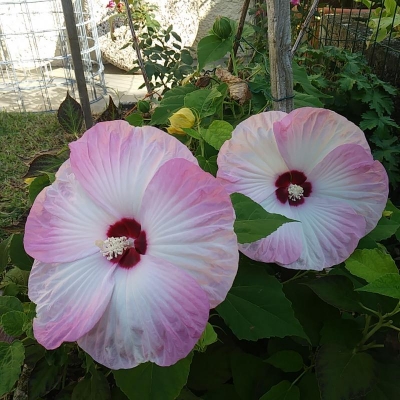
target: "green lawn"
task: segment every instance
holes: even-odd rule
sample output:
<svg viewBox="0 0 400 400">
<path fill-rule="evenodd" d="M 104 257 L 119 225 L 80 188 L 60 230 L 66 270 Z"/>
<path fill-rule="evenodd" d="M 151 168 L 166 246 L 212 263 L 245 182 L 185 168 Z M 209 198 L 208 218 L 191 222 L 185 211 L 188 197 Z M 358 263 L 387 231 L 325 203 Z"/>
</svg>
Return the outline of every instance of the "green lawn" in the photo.
<svg viewBox="0 0 400 400">
<path fill-rule="evenodd" d="M 1 186 L 0 193 L 0 239 L 5 238 L 9 232 L 23 224 L 29 207 L 27 192 L 27 186 L 22 177 L 27 171 L 27 163 L 37 154 L 51 150 L 60 149 L 75 138 L 71 135 L 66 134 L 58 123 L 56 114 L 50 113 L 12 113 L 0 112 L 0 182 Z"/>
</svg>

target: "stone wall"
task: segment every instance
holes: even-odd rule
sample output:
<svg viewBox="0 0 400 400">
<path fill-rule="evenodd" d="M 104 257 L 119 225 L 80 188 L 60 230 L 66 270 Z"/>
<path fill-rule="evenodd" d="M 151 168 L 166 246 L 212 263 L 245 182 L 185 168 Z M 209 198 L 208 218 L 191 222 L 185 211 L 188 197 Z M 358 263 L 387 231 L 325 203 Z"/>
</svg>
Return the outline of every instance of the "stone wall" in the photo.
<svg viewBox="0 0 400 400">
<path fill-rule="evenodd" d="M 216 17 L 220 15 L 238 20 L 240 15 L 243 0 L 157 0 L 147 0 L 149 3 L 157 5 L 159 9 L 156 14 L 156 18 L 164 28 L 172 24 L 174 29 L 181 37 L 184 46 L 195 47 L 200 39 L 205 36 L 211 28 Z M 95 19 L 97 22 L 100 45 L 104 60 L 124 70 L 130 70 L 133 65 L 133 61 L 136 56 L 131 46 L 121 50 L 119 49 L 130 39 L 130 32 L 124 25 L 117 27 L 114 32 L 115 40 L 111 40 L 110 27 L 108 21 L 109 10 L 106 7 L 108 0 L 91 0 L 94 10 Z"/>
</svg>

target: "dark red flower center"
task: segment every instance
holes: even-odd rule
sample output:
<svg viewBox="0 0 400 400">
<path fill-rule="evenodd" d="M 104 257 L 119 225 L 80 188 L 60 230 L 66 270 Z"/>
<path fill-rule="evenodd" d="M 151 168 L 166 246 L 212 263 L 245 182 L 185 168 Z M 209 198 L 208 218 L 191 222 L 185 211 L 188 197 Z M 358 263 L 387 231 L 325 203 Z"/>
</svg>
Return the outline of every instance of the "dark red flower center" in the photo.
<svg viewBox="0 0 400 400">
<path fill-rule="evenodd" d="M 275 185 L 277 188 L 275 192 L 277 197 L 280 202 L 284 204 L 288 201 L 291 206 L 297 206 L 304 203 L 304 198 L 309 196 L 312 191 L 312 187 L 311 182 L 307 182 L 307 178 L 304 173 L 296 170 L 293 170 L 280 175 L 276 180 Z"/>
<path fill-rule="evenodd" d="M 107 236 L 110 241 L 120 238 L 124 241 L 128 240 L 129 245 L 123 247 L 122 254 L 116 255 L 109 260 L 113 263 L 118 263 L 121 267 L 129 269 L 134 266 L 140 261 L 140 257 L 146 253 L 147 245 L 146 232 L 141 229 L 141 225 L 133 218 L 124 218 L 110 226 L 107 232 Z"/>
</svg>

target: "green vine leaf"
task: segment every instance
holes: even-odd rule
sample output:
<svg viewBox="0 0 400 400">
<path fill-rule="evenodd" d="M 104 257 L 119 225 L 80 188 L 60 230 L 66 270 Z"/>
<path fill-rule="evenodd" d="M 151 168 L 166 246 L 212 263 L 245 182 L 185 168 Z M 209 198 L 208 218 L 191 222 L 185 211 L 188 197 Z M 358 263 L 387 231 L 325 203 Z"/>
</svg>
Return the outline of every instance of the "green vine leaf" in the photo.
<svg viewBox="0 0 400 400">
<path fill-rule="evenodd" d="M 10 344 L 4 342 L 0 342 L 0 396 L 2 396 L 10 391 L 19 377 L 24 359 L 24 347 L 21 341 L 15 341 Z"/>
<path fill-rule="evenodd" d="M 170 367 L 161 367 L 149 362 L 140 365 L 134 368 L 127 370 L 120 370 L 112 371 L 117 384 L 120 388 L 130 400 L 174 400 L 180 393 L 187 381 L 193 354 L 191 354 Z"/>
</svg>

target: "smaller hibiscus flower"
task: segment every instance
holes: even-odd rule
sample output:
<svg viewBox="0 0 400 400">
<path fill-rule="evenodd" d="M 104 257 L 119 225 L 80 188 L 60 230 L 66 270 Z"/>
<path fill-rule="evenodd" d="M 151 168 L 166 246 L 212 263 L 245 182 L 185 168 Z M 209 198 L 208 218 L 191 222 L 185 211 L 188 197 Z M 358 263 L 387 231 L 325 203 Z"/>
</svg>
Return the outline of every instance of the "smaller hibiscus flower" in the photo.
<svg viewBox="0 0 400 400">
<path fill-rule="evenodd" d="M 300 0 L 290 0 L 291 5 L 296 6 L 300 5 Z"/>
<path fill-rule="evenodd" d="M 33 325 L 35 338 L 47 349 L 55 349 L 64 342 L 74 341 L 97 361 L 112 369 L 131 368 L 149 360 L 163 367 L 173 364 L 191 351 L 205 328 L 210 309 L 222 302 L 231 286 L 236 273 L 238 262 L 237 240 L 233 230 L 234 214 L 229 196 L 217 179 L 202 170 L 189 150 L 175 138 L 154 127 L 133 128 L 124 120 L 97 124 L 70 146 L 71 156 L 58 171 L 56 181 L 39 194 L 27 219 L 24 248 L 35 260 L 29 279 L 29 298 L 38 305 Z"/>
<path fill-rule="evenodd" d="M 268 212 L 280 214 L 297 221 L 285 224 L 266 238 L 253 243 L 240 245 L 240 250 L 249 257 L 264 262 L 275 262 L 288 268 L 321 270 L 343 262 L 355 249 L 360 239 L 374 228 L 381 217 L 388 197 L 388 177 L 382 165 L 373 159 L 363 132 L 355 125 L 343 117 L 329 110 L 309 108 L 300 108 L 289 114 L 273 111 L 252 116 L 237 126 L 230 139 L 222 146 L 218 158 L 218 178 L 224 182 L 229 192 L 241 192 L 257 202 Z"/>
</svg>

